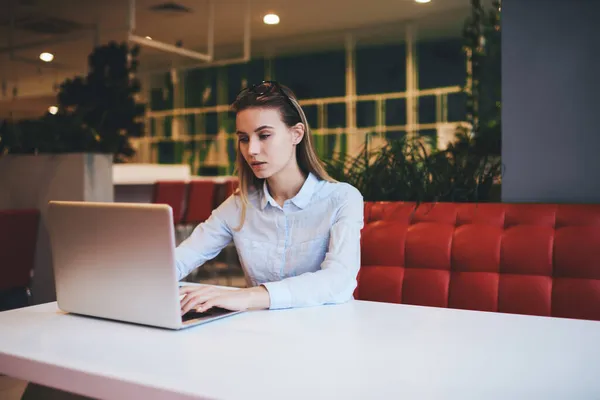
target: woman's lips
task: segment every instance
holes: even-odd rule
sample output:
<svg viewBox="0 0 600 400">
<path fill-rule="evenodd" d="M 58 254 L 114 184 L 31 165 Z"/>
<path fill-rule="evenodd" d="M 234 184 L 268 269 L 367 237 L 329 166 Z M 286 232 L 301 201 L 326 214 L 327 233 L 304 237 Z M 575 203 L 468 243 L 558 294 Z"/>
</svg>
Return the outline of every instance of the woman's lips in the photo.
<svg viewBox="0 0 600 400">
<path fill-rule="evenodd" d="M 254 162 L 250 164 L 253 169 L 260 169 L 265 166 L 266 166 L 267 163 L 265 162 Z"/>
</svg>

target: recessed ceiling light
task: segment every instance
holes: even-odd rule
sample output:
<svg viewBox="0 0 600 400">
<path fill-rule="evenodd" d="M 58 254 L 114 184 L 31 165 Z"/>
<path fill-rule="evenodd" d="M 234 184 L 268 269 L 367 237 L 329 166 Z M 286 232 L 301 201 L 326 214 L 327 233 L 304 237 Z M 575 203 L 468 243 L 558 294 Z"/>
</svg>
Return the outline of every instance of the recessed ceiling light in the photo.
<svg viewBox="0 0 600 400">
<path fill-rule="evenodd" d="M 58 107 L 56 106 L 51 106 L 48 108 L 48 112 L 53 115 L 57 114 L 58 110 Z"/>
<path fill-rule="evenodd" d="M 280 20 L 279 16 L 275 14 L 268 14 L 264 16 L 263 20 L 265 24 L 272 25 L 279 24 Z"/>
<path fill-rule="evenodd" d="M 432 0 L 414 0 L 418 3 L 422 3 L 420 4 L 428 3 Z"/>
<path fill-rule="evenodd" d="M 149 40 L 152 40 L 152 37 L 148 36 L 144 37 Z"/>
<path fill-rule="evenodd" d="M 54 59 L 54 55 L 52 53 L 44 52 L 42 53 L 41 53 L 39 57 L 42 61 L 46 62 L 50 62 Z"/>
</svg>

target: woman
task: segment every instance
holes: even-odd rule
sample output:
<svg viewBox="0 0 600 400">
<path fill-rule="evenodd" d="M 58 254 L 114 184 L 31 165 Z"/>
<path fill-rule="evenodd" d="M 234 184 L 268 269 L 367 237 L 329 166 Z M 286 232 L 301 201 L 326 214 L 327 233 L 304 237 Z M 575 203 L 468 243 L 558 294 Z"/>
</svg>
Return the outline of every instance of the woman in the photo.
<svg viewBox="0 0 600 400">
<path fill-rule="evenodd" d="M 363 199 L 359 191 L 349 184 L 336 182 L 326 173 L 315 152 L 309 127 L 304 113 L 291 90 L 275 82 L 264 82 L 241 91 L 231 108 L 235 111 L 238 142 L 237 163 L 239 190 L 214 210 L 210 218 L 196 227 L 192 234 L 175 249 L 179 279 L 217 255 L 233 239 L 250 287 L 238 290 L 188 286 L 181 288 L 182 315 L 191 310 L 202 312 L 212 307 L 218 307 L 234 310 L 291 308 L 344 302 L 352 298 L 360 263 L 360 232 L 363 225 Z"/>
</svg>

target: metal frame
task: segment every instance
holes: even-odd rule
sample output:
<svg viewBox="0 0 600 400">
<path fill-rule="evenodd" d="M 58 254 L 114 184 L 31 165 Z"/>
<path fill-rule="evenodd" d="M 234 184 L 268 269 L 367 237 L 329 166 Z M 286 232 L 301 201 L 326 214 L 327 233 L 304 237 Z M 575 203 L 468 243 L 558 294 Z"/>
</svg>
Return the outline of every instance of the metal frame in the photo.
<svg viewBox="0 0 600 400">
<path fill-rule="evenodd" d="M 128 35 L 129 41 L 159 50 L 202 61 L 203 63 L 176 67 L 178 71 L 184 71 L 192 69 L 216 66 L 222 66 L 249 62 L 251 58 L 251 0 L 246 0 L 246 10 L 244 20 L 243 53 L 242 57 L 218 60 L 214 60 L 214 28 L 215 24 L 214 11 L 214 0 L 209 0 L 209 13 L 207 27 L 207 43 L 208 53 L 204 54 L 196 51 L 175 46 L 152 39 L 148 39 L 134 34 L 135 26 L 135 0 L 129 0 L 130 4 L 128 23 Z M 165 68 L 153 70 L 140 71 L 137 75 L 148 75 L 166 72 Z"/>
<path fill-rule="evenodd" d="M 209 7 L 208 20 L 208 32 L 207 41 L 208 53 L 206 54 L 192 50 L 179 47 L 166 43 L 140 36 L 134 34 L 136 26 L 135 14 L 136 10 L 135 0 L 129 0 L 128 17 L 128 40 L 137 44 L 186 57 L 209 62 L 213 60 L 214 42 L 214 0 L 208 0 Z"/>
<path fill-rule="evenodd" d="M 251 0 L 246 0 L 246 8 L 244 22 L 243 52 L 241 57 L 219 60 L 214 60 L 215 0 L 208 0 L 209 8 L 207 26 L 207 53 L 203 53 L 189 49 L 183 48 L 156 40 L 151 40 L 135 34 L 136 21 L 135 16 L 136 5 L 135 0 L 130 0 L 127 15 L 127 24 L 109 31 L 114 32 L 126 31 L 128 41 L 147 47 L 201 61 L 203 63 L 179 67 L 178 70 L 184 70 L 214 66 L 220 66 L 232 64 L 247 63 L 251 58 Z M 94 46 L 98 45 L 99 37 L 99 24 L 91 25 L 88 33 L 72 36 L 19 44 L 15 45 L 13 36 L 14 24 L 14 9 L 10 9 L 11 15 L 8 45 L 0 48 L 0 54 L 9 52 L 11 61 L 17 61 L 35 64 L 42 68 L 58 69 L 57 68 L 67 69 L 51 63 L 40 64 L 38 61 L 15 56 L 14 51 L 42 47 L 54 44 L 77 41 L 87 38 L 90 34 Z M 137 75 L 149 75 L 161 72 L 167 72 L 163 69 L 155 70 L 140 71 Z"/>
</svg>

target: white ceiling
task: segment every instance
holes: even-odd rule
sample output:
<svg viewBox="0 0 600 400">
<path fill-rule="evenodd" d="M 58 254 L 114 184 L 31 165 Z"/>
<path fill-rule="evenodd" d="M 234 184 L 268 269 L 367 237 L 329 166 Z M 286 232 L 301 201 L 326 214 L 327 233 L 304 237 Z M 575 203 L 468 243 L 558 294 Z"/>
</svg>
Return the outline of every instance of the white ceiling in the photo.
<svg viewBox="0 0 600 400">
<path fill-rule="evenodd" d="M 17 87 L 19 97 L 48 95 L 52 93 L 54 85 L 63 81 L 67 77 L 85 73 L 87 58 L 97 39 L 101 44 L 113 40 L 123 41 L 127 39 L 129 0 L 0 0 L 0 55 L 0 82 L 5 82 L 0 93 L 0 107 L 12 98 L 13 88 Z M 419 37 L 446 36 L 458 36 L 470 8 L 470 0 L 433 0 L 427 4 L 418 4 L 413 0 L 251 0 L 251 32 L 252 56 L 337 48 L 343 48 L 346 34 L 351 31 L 359 44 L 402 40 L 407 24 L 412 21 L 416 24 Z M 208 0 L 177 0 L 173 2 L 191 9 L 188 13 L 150 11 L 150 7 L 170 2 L 167 0 L 135 0 L 135 34 L 172 44 L 181 39 L 184 48 L 207 52 Z M 215 0 L 214 40 L 216 58 L 239 57 L 243 54 L 243 34 L 246 0 Z M 202 62 L 144 47 L 140 59 L 141 72 Z M 273 11 L 281 17 L 280 25 L 268 26 L 262 22 L 262 15 Z M 9 52 L 10 12 L 12 3 L 17 4 L 14 8 L 13 60 Z M 67 33 L 34 33 L 31 29 L 45 26 L 66 27 Z M 55 61 L 49 64 L 39 62 L 38 57 L 43 50 L 55 53 Z M 64 20 L 58 24 L 51 18 Z"/>
</svg>

